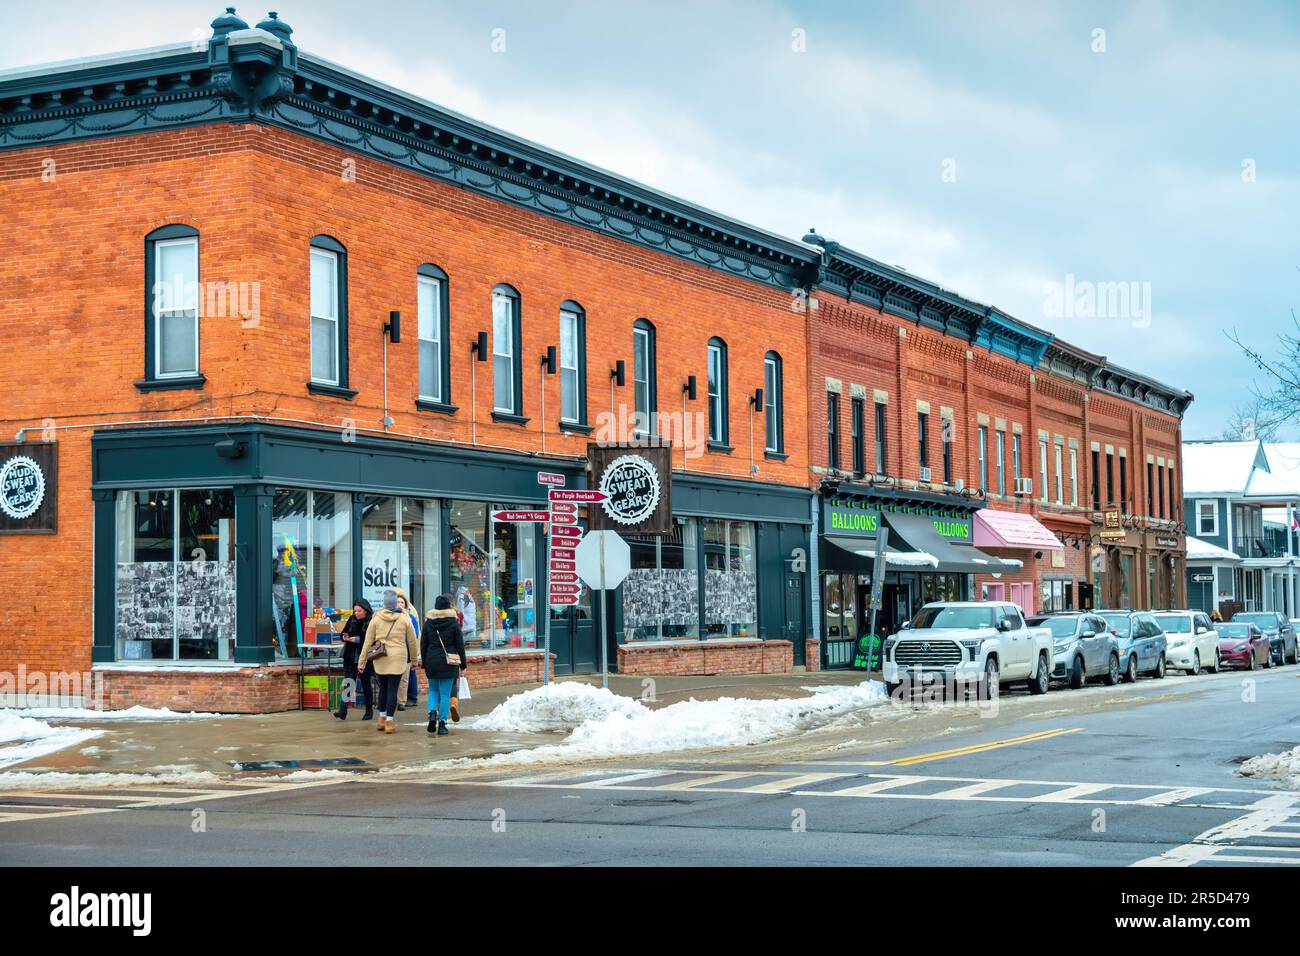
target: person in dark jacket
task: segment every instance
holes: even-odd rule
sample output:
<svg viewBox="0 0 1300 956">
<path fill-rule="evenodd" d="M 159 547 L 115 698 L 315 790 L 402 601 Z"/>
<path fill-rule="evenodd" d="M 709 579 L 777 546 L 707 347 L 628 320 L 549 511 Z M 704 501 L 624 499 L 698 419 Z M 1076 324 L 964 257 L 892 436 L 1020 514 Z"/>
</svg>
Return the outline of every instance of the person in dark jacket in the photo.
<svg viewBox="0 0 1300 956">
<path fill-rule="evenodd" d="M 435 601 L 434 609 L 429 611 L 423 623 L 420 654 L 428 680 L 429 690 L 428 696 L 429 716 L 427 733 L 439 735 L 449 734 L 446 723 L 451 699 L 467 663 L 464 636 L 456 612 L 447 596 L 441 594 Z"/>
<path fill-rule="evenodd" d="M 364 696 L 366 709 L 362 720 L 371 720 L 373 716 L 373 665 L 368 665 L 363 669 L 358 666 L 360 650 L 373 614 L 372 606 L 364 597 L 354 603 L 351 615 L 341 630 L 340 635 L 343 645 L 343 664 L 345 683 L 345 692 L 338 711 L 333 714 L 340 720 L 346 719 L 349 700 L 355 703 L 355 694 L 360 691 Z M 345 693 L 348 686 L 354 690 L 352 695 Z"/>
</svg>

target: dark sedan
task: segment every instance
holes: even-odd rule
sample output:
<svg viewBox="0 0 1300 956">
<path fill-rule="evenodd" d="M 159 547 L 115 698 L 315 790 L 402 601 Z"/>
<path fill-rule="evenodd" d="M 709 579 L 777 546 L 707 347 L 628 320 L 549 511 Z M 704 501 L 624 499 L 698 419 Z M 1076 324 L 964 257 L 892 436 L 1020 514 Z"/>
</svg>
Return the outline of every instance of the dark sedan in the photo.
<svg viewBox="0 0 1300 956">
<path fill-rule="evenodd" d="M 1241 667 L 1248 670 L 1253 670 L 1258 666 L 1271 667 L 1273 658 L 1269 642 L 1263 633 L 1255 624 L 1247 622 L 1233 622 L 1229 623 L 1217 623 L 1216 628 L 1220 642 L 1220 663 L 1222 667 Z"/>
</svg>

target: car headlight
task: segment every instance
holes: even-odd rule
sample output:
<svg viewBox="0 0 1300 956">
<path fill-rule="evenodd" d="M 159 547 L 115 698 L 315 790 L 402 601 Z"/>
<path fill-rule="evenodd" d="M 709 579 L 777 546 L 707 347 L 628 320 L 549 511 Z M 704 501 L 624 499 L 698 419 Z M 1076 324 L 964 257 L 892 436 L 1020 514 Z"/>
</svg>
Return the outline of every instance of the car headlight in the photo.
<svg viewBox="0 0 1300 956">
<path fill-rule="evenodd" d="M 1234 652 L 1239 652 L 1247 650 L 1248 646 L 1247 642 L 1242 642 L 1235 646 Z"/>
<path fill-rule="evenodd" d="M 972 659 L 978 656 L 980 649 L 985 641 L 985 638 L 968 638 L 966 639 L 961 639 L 960 643 L 969 651 Z"/>
<path fill-rule="evenodd" d="M 1185 637 L 1174 640 L 1171 645 L 1171 647 L 1176 649 L 1186 647 L 1189 643 L 1189 639 Z"/>
</svg>

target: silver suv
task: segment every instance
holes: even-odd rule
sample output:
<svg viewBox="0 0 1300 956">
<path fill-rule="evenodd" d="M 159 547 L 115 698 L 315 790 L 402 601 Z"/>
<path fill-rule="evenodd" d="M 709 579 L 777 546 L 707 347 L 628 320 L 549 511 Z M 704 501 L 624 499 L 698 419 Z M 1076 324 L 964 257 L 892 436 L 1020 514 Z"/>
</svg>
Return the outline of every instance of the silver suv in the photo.
<svg viewBox="0 0 1300 956">
<path fill-rule="evenodd" d="M 1107 686 L 1113 686 L 1119 682 L 1121 671 L 1119 645 L 1106 622 L 1096 615 L 1086 612 L 1077 612 L 1037 616 L 1029 619 L 1031 625 L 1045 627 L 1051 632 L 1054 643 L 1054 665 L 1051 677 L 1055 680 L 1068 680 L 1072 689 L 1082 688 L 1088 679 L 1101 678 Z"/>
</svg>

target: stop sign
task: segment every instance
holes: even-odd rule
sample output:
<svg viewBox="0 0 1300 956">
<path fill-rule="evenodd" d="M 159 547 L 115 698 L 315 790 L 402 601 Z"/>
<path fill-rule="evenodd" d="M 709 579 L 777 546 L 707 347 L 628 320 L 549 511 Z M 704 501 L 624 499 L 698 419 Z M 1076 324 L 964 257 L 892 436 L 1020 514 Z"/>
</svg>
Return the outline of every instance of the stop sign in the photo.
<svg viewBox="0 0 1300 956">
<path fill-rule="evenodd" d="M 600 590 L 602 586 L 602 544 L 603 548 L 603 588 L 608 589 L 618 588 L 630 571 L 630 547 L 614 530 L 588 532 L 575 551 L 576 570 L 584 582 L 594 590 Z"/>
</svg>

